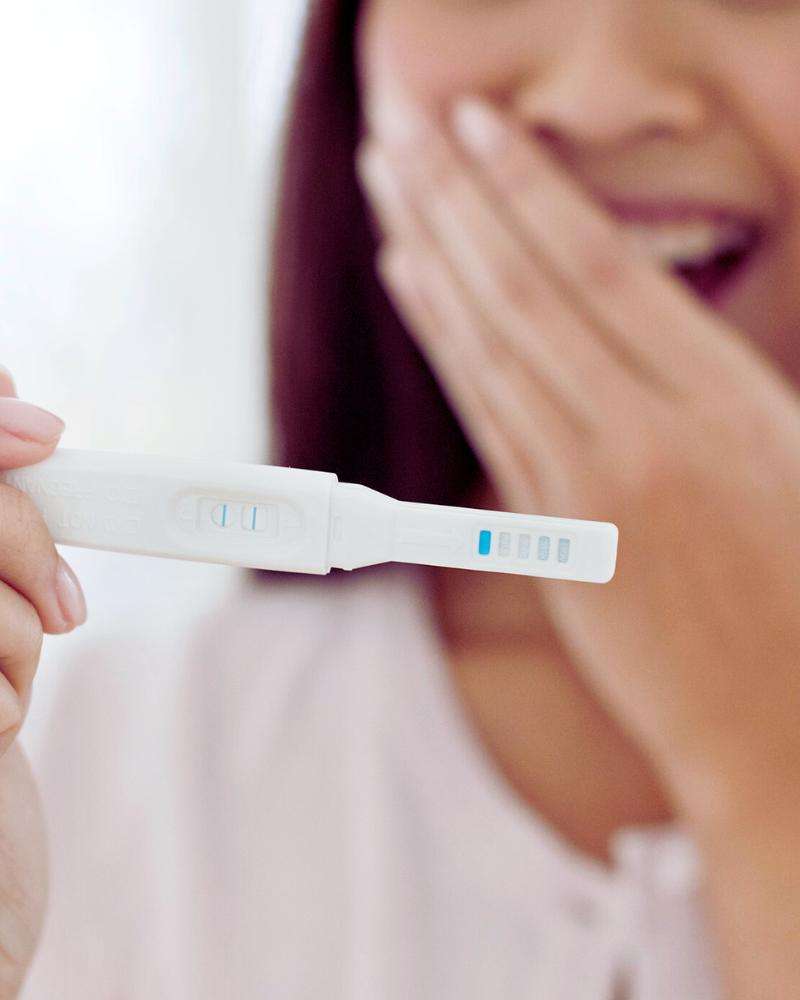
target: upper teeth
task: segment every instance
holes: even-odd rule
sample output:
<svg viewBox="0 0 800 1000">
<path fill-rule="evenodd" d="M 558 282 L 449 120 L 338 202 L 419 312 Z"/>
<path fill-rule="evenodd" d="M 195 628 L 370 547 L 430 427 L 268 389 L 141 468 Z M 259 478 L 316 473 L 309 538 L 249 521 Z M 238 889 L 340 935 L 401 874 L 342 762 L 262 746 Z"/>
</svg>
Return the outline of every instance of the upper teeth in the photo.
<svg viewBox="0 0 800 1000">
<path fill-rule="evenodd" d="M 748 228 L 741 222 L 714 223 L 697 221 L 689 223 L 658 223 L 650 224 L 627 222 L 622 227 L 645 252 L 661 263 L 668 266 L 679 264 L 705 264 L 721 252 L 744 244 L 748 237 Z"/>
</svg>

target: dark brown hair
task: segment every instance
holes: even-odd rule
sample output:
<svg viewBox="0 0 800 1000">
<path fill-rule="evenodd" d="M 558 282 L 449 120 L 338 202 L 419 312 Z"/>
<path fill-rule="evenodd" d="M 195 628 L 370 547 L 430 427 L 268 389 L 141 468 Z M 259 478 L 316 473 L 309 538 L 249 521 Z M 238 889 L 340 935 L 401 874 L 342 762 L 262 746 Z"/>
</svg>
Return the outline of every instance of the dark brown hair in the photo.
<svg viewBox="0 0 800 1000">
<path fill-rule="evenodd" d="M 354 45 L 359 0 L 311 0 L 285 119 L 272 239 L 269 326 L 271 352 L 272 464 L 336 472 L 340 480 L 360 483 L 402 500 L 455 504 L 476 480 L 477 460 L 427 364 L 387 298 L 374 267 L 378 238 L 355 172 L 355 151 L 363 130 Z"/>
</svg>

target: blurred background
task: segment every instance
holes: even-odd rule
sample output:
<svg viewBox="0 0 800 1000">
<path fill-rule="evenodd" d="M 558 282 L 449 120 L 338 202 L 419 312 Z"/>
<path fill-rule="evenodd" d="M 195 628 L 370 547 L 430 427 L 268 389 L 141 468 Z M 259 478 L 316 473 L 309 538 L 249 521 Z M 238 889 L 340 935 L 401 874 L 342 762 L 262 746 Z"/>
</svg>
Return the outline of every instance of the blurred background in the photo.
<svg viewBox="0 0 800 1000">
<path fill-rule="evenodd" d="M 302 0 L 89 0 L 0 0 L 0 361 L 13 371 L 20 396 L 56 412 L 67 422 L 63 446 L 263 461 L 268 447 L 265 299 L 278 132 L 305 4 Z M 162 668 L 179 649 L 191 624 L 223 596 L 240 571 L 222 567 L 64 548 L 86 591 L 90 620 L 72 635 L 47 638 L 23 737 L 34 756 L 60 676 L 89 645 L 146 631 L 148 658 Z"/>
</svg>

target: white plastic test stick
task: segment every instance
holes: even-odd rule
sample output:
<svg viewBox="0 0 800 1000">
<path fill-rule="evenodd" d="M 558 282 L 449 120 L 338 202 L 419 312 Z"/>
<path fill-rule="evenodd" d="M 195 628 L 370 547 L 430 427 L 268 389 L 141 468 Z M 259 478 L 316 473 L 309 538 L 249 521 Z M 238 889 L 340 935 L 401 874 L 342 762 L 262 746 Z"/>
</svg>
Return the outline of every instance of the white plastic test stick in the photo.
<svg viewBox="0 0 800 1000">
<path fill-rule="evenodd" d="M 347 570 L 392 561 L 602 583 L 610 581 L 615 572 L 618 530 L 613 523 L 402 502 L 360 485 L 339 482 L 335 474 L 274 466 L 59 448 L 41 463 L 1 474 L 0 478 L 29 495 L 41 512 L 55 541 L 66 545 L 310 574 L 327 574 L 333 566 Z"/>
</svg>

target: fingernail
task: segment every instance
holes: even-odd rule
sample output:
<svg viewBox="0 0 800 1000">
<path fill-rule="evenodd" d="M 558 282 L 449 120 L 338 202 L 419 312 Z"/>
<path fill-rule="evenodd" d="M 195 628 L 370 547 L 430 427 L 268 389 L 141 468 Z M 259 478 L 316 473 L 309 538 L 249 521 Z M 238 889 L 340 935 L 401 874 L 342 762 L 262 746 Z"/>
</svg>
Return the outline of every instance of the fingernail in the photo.
<svg viewBox="0 0 800 1000">
<path fill-rule="evenodd" d="M 76 626 L 82 624 L 87 619 L 87 611 L 85 599 L 81 586 L 71 567 L 60 556 L 56 573 L 56 593 L 63 618 L 69 625 Z"/>
<path fill-rule="evenodd" d="M 407 256 L 405 251 L 393 245 L 384 245 L 378 252 L 376 256 L 376 268 L 382 276 L 392 283 L 405 287 L 410 286 Z"/>
<path fill-rule="evenodd" d="M 48 444 L 59 438 L 63 432 L 65 425 L 62 420 L 50 412 L 32 404 L 13 397 L 0 397 L 0 430 L 22 439 L 39 443 Z"/>
<path fill-rule="evenodd" d="M 431 129 L 432 124 L 425 114 L 408 99 L 395 94 L 389 95 L 384 93 L 372 99 L 369 106 L 368 118 L 379 135 L 389 142 L 404 145 L 421 138 Z"/>
<path fill-rule="evenodd" d="M 0 376 L 6 384 L 9 390 L 8 395 L 17 395 L 17 388 L 13 377 L 9 369 L 0 363 Z"/>
<path fill-rule="evenodd" d="M 482 156 L 495 153 L 502 147 L 508 136 L 504 123 L 497 113 L 485 102 L 476 98 L 463 98 L 455 103 L 452 113 L 452 125 L 457 136 L 468 149 L 477 155 Z"/>
<path fill-rule="evenodd" d="M 382 201 L 389 202 L 395 201 L 397 196 L 397 184 L 393 166 L 384 152 L 373 142 L 362 143 L 357 154 L 357 167 L 360 178 L 371 193 Z"/>
</svg>

